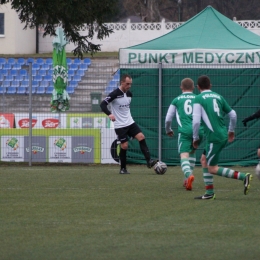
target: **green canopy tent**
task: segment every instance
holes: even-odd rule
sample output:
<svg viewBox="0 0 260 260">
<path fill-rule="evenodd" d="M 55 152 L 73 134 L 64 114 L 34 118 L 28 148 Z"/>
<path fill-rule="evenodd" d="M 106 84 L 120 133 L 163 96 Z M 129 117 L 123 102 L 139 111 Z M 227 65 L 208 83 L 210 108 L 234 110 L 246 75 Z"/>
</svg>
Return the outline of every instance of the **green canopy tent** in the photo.
<svg viewBox="0 0 260 260">
<path fill-rule="evenodd" d="M 205 74 L 211 78 L 213 89 L 223 95 L 238 114 L 238 121 L 236 133 L 236 141 L 228 145 L 227 149 L 223 152 L 220 160 L 223 165 L 232 164 L 248 165 L 257 163 L 256 150 L 260 142 L 259 125 L 257 121 L 253 122 L 250 128 L 244 128 L 241 122 L 242 118 L 253 112 L 258 108 L 260 101 L 260 79 L 259 75 L 260 53 L 260 37 L 224 16 L 209 5 L 201 12 L 170 33 L 142 44 L 119 50 L 120 73 L 130 73 L 133 77 L 133 84 L 132 89 L 134 96 L 131 106 L 132 114 L 141 126 L 147 138 L 151 148 L 153 157 L 158 156 L 158 138 L 162 142 L 162 160 L 169 164 L 175 165 L 179 163 L 179 157 L 177 151 L 177 138 L 171 139 L 165 135 L 164 121 L 167 110 L 173 98 L 180 94 L 179 86 L 182 79 L 186 77 L 192 78 L 196 84 L 198 76 Z M 132 152 L 131 156 L 133 162 L 142 162 L 134 143 L 130 146 Z M 159 112 L 161 116 L 161 136 L 158 128 Z M 158 90 L 160 83 L 162 96 L 159 101 Z M 161 100 L 161 111 L 158 105 Z M 176 131 L 177 124 L 173 122 Z M 161 63 L 162 70 L 158 69 Z"/>
</svg>

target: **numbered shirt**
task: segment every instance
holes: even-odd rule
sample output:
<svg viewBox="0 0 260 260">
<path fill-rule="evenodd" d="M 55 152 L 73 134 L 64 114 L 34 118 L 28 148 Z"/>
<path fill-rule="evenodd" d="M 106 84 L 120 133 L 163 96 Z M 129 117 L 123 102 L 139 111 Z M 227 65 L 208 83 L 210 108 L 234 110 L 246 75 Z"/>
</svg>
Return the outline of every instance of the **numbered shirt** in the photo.
<svg viewBox="0 0 260 260">
<path fill-rule="evenodd" d="M 202 119 L 204 127 L 204 131 L 208 142 L 218 142 L 223 141 L 227 139 L 227 130 L 226 126 L 224 122 L 224 115 L 229 113 L 232 109 L 231 108 L 223 97 L 217 93 L 210 90 L 207 90 L 200 93 L 202 94 L 197 95 L 194 102 L 193 115 L 193 138 L 196 140 L 198 136 L 198 120 Z"/>
<path fill-rule="evenodd" d="M 132 96 L 132 94 L 129 90 L 125 93 L 119 88 L 117 88 L 117 89 L 113 91 L 105 98 L 105 102 L 110 103 L 111 105 L 112 114 L 115 116 L 116 120 L 114 123 L 114 127 L 117 128 L 115 129 L 125 127 L 130 125 L 135 122 L 134 121 L 131 115 L 130 109 L 130 105 Z"/>
<path fill-rule="evenodd" d="M 192 121 L 193 103 L 195 99 L 196 95 L 194 93 L 190 92 L 185 92 L 180 95 L 174 99 L 173 100 L 168 110 L 166 117 L 166 128 L 166 132 L 169 132 L 170 128 L 168 130 L 167 128 L 171 126 L 172 119 L 176 114 L 176 118 L 178 125 L 178 132 L 183 134 L 192 136 Z"/>
</svg>

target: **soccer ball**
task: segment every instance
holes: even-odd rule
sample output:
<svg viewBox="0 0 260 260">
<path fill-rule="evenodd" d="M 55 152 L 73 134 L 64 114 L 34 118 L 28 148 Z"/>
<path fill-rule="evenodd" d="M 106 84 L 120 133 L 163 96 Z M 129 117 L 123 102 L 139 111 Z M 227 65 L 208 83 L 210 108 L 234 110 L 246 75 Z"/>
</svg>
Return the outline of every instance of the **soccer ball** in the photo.
<svg viewBox="0 0 260 260">
<path fill-rule="evenodd" d="M 167 166 L 164 162 L 160 161 L 158 161 L 154 166 L 154 170 L 157 174 L 162 175 L 167 171 Z"/>
<path fill-rule="evenodd" d="M 260 164 L 258 164 L 255 169 L 255 172 L 258 179 L 260 180 Z"/>
</svg>

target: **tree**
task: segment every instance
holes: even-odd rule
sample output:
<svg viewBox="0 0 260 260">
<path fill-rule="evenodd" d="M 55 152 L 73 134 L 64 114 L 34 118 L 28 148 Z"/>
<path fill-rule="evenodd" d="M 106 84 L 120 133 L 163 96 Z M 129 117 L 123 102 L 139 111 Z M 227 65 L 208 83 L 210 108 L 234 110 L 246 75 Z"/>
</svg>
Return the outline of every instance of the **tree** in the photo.
<svg viewBox="0 0 260 260">
<path fill-rule="evenodd" d="M 76 47 L 73 51 L 74 55 L 77 56 L 82 57 L 84 53 L 89 53 L 93 54 L 100 50 L 100 44 L 95 44 L 91 42 L 95 33 L 97 33 L 97 38 L 101 40 L 108 36 L 114 30 L 109 29 L 104 23 L 109 21 L 109 18 L 115 16 L 118 10 L 118 0 L 104 0 L 100 1 L 86 0 L 7 0 L 0 0 L 0 4 L 5 4 L 10 2 L 12 7 L 17 13 L 21 22 L 25 23 L 25 28 L 34 28 L 41 25 L 45 31 L 43 36 L 49 35 L 54 36 L 57 25 L 63 28 L 68 41 L 74 43 Z M 81 35 L 79 31 L 87 31 L 86 35 Z"/>
</svg>

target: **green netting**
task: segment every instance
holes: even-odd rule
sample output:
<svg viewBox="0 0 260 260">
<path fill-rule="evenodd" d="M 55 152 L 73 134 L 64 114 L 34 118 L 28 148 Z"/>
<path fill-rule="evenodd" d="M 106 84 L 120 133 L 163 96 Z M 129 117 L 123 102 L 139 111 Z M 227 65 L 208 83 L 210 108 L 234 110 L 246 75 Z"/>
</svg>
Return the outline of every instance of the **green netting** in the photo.
<svg viewBox="0 0 260 260">
<path fill-rule="evenodd" d="M 197 78 L 202 75 L 206 75 L 210 77 L 212 84 L 212 89 L 223 96 L 237 113 L 238 120 L 236 130 L 236 138 L 234 142 L 229 144 L 222 152 L 219 165 L 255 165 L 257 162 L 257 156 L 256 151 L 259 146 L 260 141 L 259 120 L 249 122 L 247 127 L 242 126 L 242 119 L 253 113 L 259 108 L 260 94 L 260 80 L 258 68 L 223 69 L 191 68 L 166 68 L 162 70 L 162 137 L 158 135 L 159 101 L 159 69 L 127 69 L 121 69 L 121 74 L 128 73 L 133 77 L 133 84 L 131 90 L 134 96 L 131 105 L 131 110 L 133 118 L 139 125 L 145 135 L 152 157 L 158 157 L 158 141 L 161 137 L 162 143 L 162 160 L 169 165 L 179 165 L 179 155 L 177 151 L 177 135 L 173 138 L 169 138 L 165 133 L 164 122 L 167 111 L 172 99 L 181 93 L 180 86 L 181 79 L 188 77 L 193 79 L 196 85 Z M 140 151 L 138 142 L 132 141 L 129 145 L 129 161 L 133 163 L 143 163 L 143 156 Z M 203 142 L 197 152 L 197 164 L 199 164 L 199 159 L 203 149 Z M 172 126 L 175 133 L 177 134 L 177 124 L 174 118 Z M 230 118 L 226 117 L 227 126 Z M 195 93 L 199 93 L 196 88 Z"/>
</svg>

